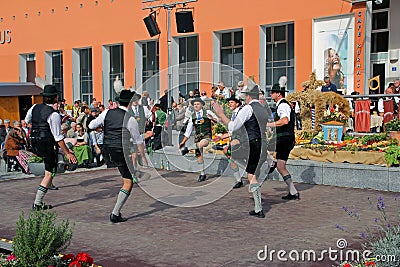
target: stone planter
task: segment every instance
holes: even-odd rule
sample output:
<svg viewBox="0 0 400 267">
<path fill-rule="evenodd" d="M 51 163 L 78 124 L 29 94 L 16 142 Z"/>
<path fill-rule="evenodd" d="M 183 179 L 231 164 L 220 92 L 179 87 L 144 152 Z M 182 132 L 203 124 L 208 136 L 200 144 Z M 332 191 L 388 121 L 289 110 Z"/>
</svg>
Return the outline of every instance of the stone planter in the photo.
<svg viewBox="0 0 400 267">
<path fill-rule="evenodd" d="M 45 168 L 44 163 L 28 163 L 28 165 L 30 172 L 36 176 L 43 176 L 45 171 Z"/>
<path fill-rule="evenodd" d="M 28 165 L 30 172 L 36 176 L 44 176 L 45 170 L 45 168 L 44 163 L 28 163 Z M 63 169 L 58 168 L 57 171 L 57 173 L 63 173 L 66 171 Z"/>
</svg>

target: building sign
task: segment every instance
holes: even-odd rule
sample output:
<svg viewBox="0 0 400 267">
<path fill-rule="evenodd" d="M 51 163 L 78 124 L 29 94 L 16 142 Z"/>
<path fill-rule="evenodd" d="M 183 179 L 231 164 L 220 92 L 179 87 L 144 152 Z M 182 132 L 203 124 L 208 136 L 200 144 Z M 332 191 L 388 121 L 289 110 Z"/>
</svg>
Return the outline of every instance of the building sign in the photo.
<svg viewBox="0 0 400 267">
<path fill-rule="evenodd" d="M 0 44 L 11 43 L 11 30 L 0 30 Z"/>
<path fill-rule="evenodd" d="M 356 31 L 355 38 L 355 49 L 354 72 L 355 76 L 354 83 L 354 87 L 357 92 L 364 93 L 364 79 L 365 73 L 364 62 L 365 46 L 364 48 L 365 40 L 365 3 L 360 3 L 362 4 L 357 5 L 354 10 L 355 14 L 355 24 L 356 28 L 355 33 Z"/>
</svg>

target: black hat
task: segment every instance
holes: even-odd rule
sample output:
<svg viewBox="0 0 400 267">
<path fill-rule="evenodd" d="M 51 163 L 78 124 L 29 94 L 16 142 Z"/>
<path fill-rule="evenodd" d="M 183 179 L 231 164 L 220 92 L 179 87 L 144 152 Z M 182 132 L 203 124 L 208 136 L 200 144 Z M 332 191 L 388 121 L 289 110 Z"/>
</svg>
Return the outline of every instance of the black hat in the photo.
<svg viewBox="0 0 400 267">
<path fill-rule="evenodd" d="M 237 99 L 235 96 L 231 96 L 231 97 L 226 99 L 226 101 L 230 102 L 228 101 L 234 101 L 238 103 L 239 104 L 241 104 L 241 100 Z"/>
<path fill-rule="evenodd" d="M 204 107 L 205 103 L 201 98 L 198 97 L 194 99 L 191 101 L 191 103 L 193 106 L 195 102 L 197 102 L 201 103 Z"/>
<path fill-rule="evenodd" d="M 41 94 L 42 96 L 49 97 L 58 95 L 58 91 L 56 87 L 53 85 L 45 85 L 44 90 Z"/>
<path fill-rule="evenodd" d="M 242 91 L 240 92 L 243 94 L 247 94 L 251 96 L 258 96 L 260 92 L 258 85 L 254 85 L 254 86 L 250 88 L 250 86 L 249 86 L 245 89 Z"/>
<path fill-rule="evenodd" d="M 270 93 L 275 92 L 284 94 L 285 92 L 289 92 L 288 91 L 287 89 L 286 91 L 284 87 L 280 87 L 280 85 L 278 84 L 274 84 L 270 90 L 268 90 L 272 92 Z"/>
<path fill-rule="evenodd" d="M 133 96 L 134 96 L 135 92 L 131 92 L 130 90 L 122 90 L 119 96 L 116 97 L 116 101 L 126 103 L 130 103 Z"/>
</svg>

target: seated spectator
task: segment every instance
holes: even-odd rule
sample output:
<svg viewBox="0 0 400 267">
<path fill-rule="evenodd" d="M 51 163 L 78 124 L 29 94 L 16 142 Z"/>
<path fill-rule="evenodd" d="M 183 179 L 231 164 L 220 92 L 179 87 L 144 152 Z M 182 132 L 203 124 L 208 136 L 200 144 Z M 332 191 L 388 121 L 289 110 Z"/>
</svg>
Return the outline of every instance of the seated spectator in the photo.
<svg viewBox="0 0 400 267">
<path fill-rule="evenodd" d="M 77 134 L 76 131 L 77 131 L 76 127 L 77 123 L 76 122 L 72 122 L 71 124 L 71 128 L 67 131 L 66 136 L 68 138 L 72 138 L 76 139 L 77 138 Z"/>
<path fill-rule="evenodd" d="M 10 125 L 10 121 L 9 119 L 5 119 L 4 122 L 4 128 L 3 126 L 0 130 L 0 143 L 1 145 L 4 141 L 5 142 L 6 137 L 9 132 L 12 128 Z"/>
<path fill-rule="evenodd" d="M 78 162 L 78 166 L 81 167 L 88 167 L 92 160 L 92 154 L 90 146 L 89 137 L 88 133 L 85 132 L 82 124 L 78 123 L 76 126 L 77 132 L 77 141 L 73 149 L 74 150 L 74 154 Z"/>
<path fill-rule="evenodd" d="M 33 156 L 33 153 L 25 150 L 26 145 L 23 134 L 20 127 L 16 127 L 10 130 L 7 136 L 5 144 L 5 148 L 8 164 L 8 171 L 17 171 L 21 170 L 25 173 L 30 173 L 27 161 L 29 157 Z"/>
</svg>

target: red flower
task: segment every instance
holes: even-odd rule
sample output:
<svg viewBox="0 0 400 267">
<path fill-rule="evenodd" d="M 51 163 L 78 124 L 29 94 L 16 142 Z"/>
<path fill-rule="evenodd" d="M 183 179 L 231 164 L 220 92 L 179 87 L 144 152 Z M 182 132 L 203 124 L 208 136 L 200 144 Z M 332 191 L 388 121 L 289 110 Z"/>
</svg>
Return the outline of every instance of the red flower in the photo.
<svg viewBox="0 0 400 267">
<path fill-rule="evenodd" d="M 17 257 L 14 255 L 12 254 L 8 256 L 6 260 L 8 261 L 12 261 L 17 260 Z"/>
<path fill-rule="evenodd" d="M 375 266 L 375 262 L 371 261 L 372 262 L 365 262 L 366 266 Z"/>
<path fill-rule="evenodd" d="M 93 258 L 90 257 L 87 253 L 83 252 L 77 254 L 76 259 L 77 261 L 86 263 L 93 264 Z"/>
<path fill-rule="evenodd" d="M 76 260 L 73 261 L 67 266 L 72 267 L 82 267 L 82 265 Z"/>
<path fill-rule="evenodd" d="M 67 255 L 63 255 L 61 259 L 61 260 L 65 261 L 72 260 L 74 259 L 74 255 L 72 254 L 65 254 Z"/>
<path fill-rule="evenodd" d="M 343 267 L 351 267 L 353 266 L 349 263 L 347 263 L 342 266 Z"/>
</svg>

